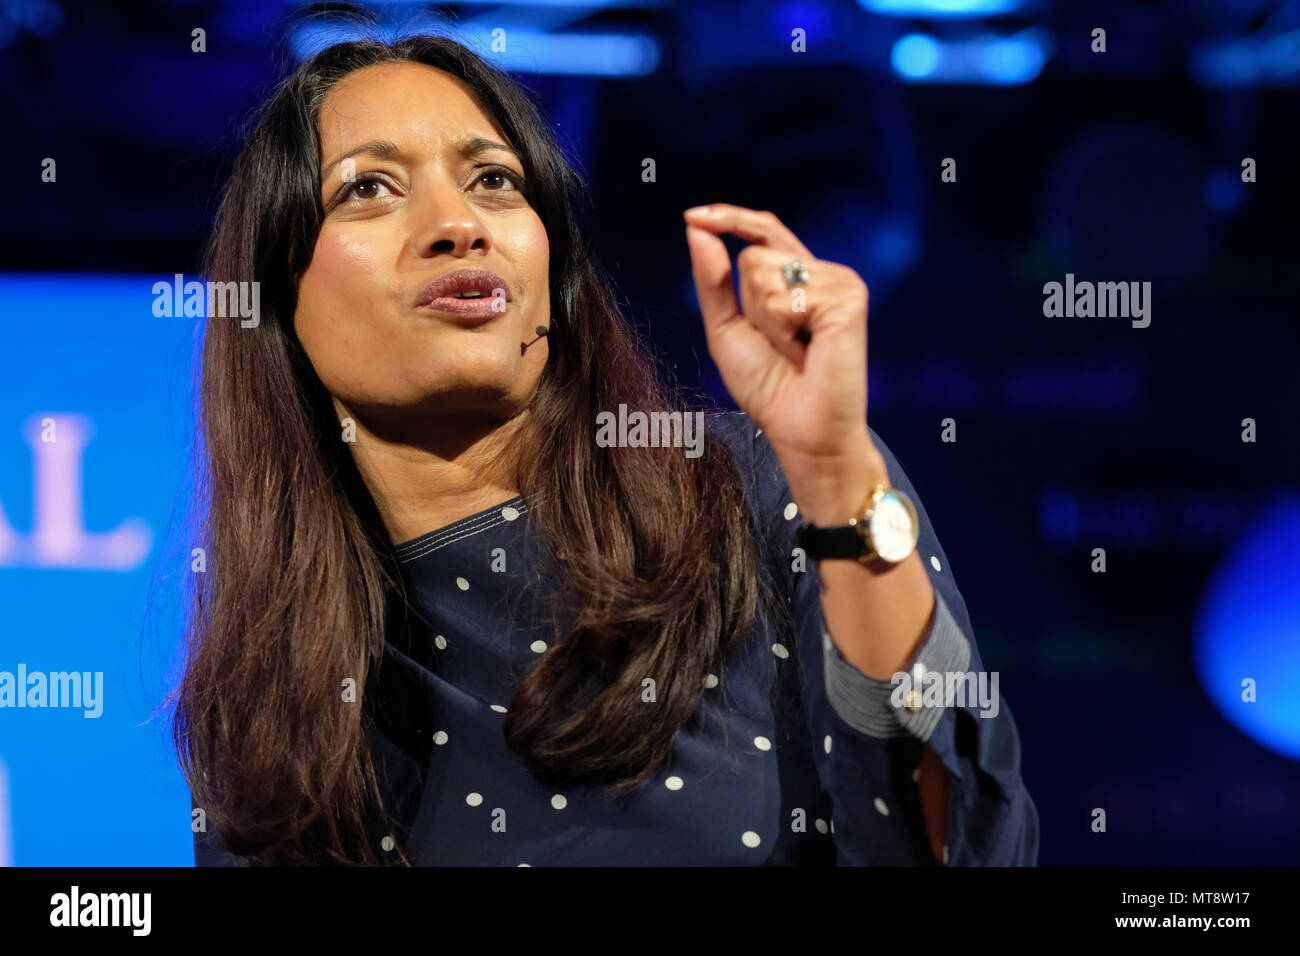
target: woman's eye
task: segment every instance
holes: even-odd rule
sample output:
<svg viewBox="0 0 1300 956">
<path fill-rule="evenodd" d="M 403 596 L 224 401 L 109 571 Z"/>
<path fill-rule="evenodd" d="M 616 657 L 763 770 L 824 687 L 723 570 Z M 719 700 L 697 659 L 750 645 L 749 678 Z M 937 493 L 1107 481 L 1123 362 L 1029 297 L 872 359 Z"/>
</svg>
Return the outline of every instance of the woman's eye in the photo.
<svg viewBox="0 0 1300 956">
<path fill-rule="evenodd" d="M 335 204 L 340 205 L 385 197 L 377 189 L 390 189 L 386 182 L 373 175 L 362 175 L 341 190 Z M 513 171 L 497 167 L 487 170 L 475 180 L 474 185 L 484 184 L 487 191 L 523 191 L 523 178 Z"/>
<path fill-rule="evenodd" d="M 476 183 L 508 183 L 512 190 L 521 191 L 523 182 L 521 177 L 511 171 L 500 168 L 496 168 L 488 170 L 479 177 Z M 510 191 L 501 186 L 489 185 L 489 191 Z"/>
<path fill-rule="evenodd" d="M 354 197 L 358 199 L 365 199 L 380 198 L 378 194 L 367 187 L 379 187 L 388 188 L 382 181 L 373 177 L 359 177 L 356 181 L 348 185 L 339 196 L 339 202 L 353 201 Z"/>
</svg>

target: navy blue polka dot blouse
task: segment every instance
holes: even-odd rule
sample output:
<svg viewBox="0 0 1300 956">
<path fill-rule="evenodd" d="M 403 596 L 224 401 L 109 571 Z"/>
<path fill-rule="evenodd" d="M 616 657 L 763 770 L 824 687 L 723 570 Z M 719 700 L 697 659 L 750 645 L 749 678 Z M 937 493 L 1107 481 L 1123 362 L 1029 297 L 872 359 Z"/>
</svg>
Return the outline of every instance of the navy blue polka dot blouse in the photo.
<svg viewBox="0 0 1300 956">
<path fill-rule="evenodd" d="M 949 782 L 943 861 L 950 865 L 1034 865 L 1038 850 L 1038 813 L 1021 780 L 1019 738 L 1010 709 L 981 663 L 965 605 L 922 503 L 894 455 L 873 431 L 893 485 L 912 497 L 920 520 L 919 551 L 937 594 L 934 615 L 908 675 L 915 695 L 900 694 L 900 681 L 872 680 L 844 659 L 824 626 L 815 563 L 801 561 L 792 539 L 800 518 L 774 450 L 749 418 L 739 411 L 707 414 L 705 441 L 725 441 L 735 457 L 767 555 L 790 597 L 794 634 L 760 615 L 746 639 L 705 682 L 700 718 L 680 730 L 671 762 L 634 794 L 614 801 L 599 786 L 549 787 L 535 778 L 505 743 L 501 727 L 516 686 L 554 640 L 553 627 L 526 612 L 529 579 L 544 551 L 529 513 L 547 502 L 513 498 L 396 547 L 411 595 L 433 629 L 419 647 L 387 643 L 379 680 L 379 719 L 367 722 L 371 749 L 381 776 L 387 820 L 374 835 L 382 854 L 404 852 L 415 865 L 569 866 L 936 865 L 925 830 L 917 781 L 923 746 L 928 743 L 945 766 Z M 234 865 L 215 835 L 195 834 L 198 865 Z"/>
</svg>

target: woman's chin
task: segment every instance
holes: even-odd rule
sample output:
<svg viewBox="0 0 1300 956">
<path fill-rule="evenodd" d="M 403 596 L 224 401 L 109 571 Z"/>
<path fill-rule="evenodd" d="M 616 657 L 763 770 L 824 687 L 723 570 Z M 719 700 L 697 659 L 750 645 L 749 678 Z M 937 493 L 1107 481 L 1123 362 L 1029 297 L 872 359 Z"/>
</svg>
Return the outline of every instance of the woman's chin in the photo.
<svg viewBox="0 0 1300 956">
<path fill-rule="evenodd" d="M 531 392 L 520 379 L 519 369 L 516 364 L 508 369 L 479 367 L 462 370 L 452 381 L 444 377 L 437 383 L 430 382 L 418 395 L 411 396 L 414 406 L 411 410 L 424 413 L 453 414 L 482 413 L 495 418 L 508 418 L 527 405 Z"/>
</svg>

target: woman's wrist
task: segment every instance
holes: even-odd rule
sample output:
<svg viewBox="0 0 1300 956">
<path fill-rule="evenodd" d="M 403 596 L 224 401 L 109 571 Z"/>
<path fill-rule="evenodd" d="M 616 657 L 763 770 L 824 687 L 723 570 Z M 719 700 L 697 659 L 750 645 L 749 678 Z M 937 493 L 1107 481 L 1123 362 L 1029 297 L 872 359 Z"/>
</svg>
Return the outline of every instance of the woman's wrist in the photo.
<svg viewBox="0 0 1300 956">
<path fill-rule="evenodd" d="M 872 492 L 878 484 L 889 486 L 889 477 L 884 458 L 868 440 L 866 447 L 843 459 L 814 465 L 804 464 L 786 472 L 793 497 L 803 520 L 810 524 L 826 527 L 843 525 L 860 516 Z"/>
</svg>

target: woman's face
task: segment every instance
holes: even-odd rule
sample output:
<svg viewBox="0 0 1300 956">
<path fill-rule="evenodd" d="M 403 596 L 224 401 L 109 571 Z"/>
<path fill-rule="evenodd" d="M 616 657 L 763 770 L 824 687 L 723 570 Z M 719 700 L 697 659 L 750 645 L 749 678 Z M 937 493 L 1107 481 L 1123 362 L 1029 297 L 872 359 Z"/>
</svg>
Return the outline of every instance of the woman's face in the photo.
<svg viewBox="0 0 1300 956">
<path fill-rule="evenodd" d="M 541 220 L 520 191 L 524 169 L 499 127 L 478 105 L 469 87 L 449 74 L 425 65 L 406 62 L 371 66 L 348 75 L 327 95 L 318 121 L 322 176 L 320 192 L 325 215 L 311 262 L 301 279 L 294 322 L 297 335 L 323 384 L 347 410 L 374 419 L 412 413 L 487 413 L 494 418 L 508 418 L 528 406 L 548 356 L 545 337 L 521 354 L 521 343 L 536 339 L 535 327 L 549 325 L 548 238 Z M 463 319 L 418 305 L 430 281 L 466 269 L 491 271 L 503 280 L 510 297 L 486 318 Z"/>
</svg>

